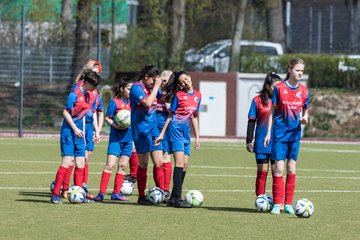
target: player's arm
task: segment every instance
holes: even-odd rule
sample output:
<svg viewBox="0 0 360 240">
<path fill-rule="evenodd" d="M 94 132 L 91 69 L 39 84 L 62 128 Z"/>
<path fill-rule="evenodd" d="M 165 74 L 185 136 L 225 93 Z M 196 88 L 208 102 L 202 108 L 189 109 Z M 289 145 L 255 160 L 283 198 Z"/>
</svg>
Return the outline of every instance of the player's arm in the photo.
<svg viewBox="0 0 360 240">
<path fill-rule="evenodd" d="M 304 107 L 303 107 L 302 111 L 303 115 L 300 121 L 301 121 L 301 124 L 308 124 L 308 108 Z"/>
<path fill-rule="evenodd" d="M 84 137 L 84 133 L 78 128 L 77 127 L 73 121 L 73 120 L 68 110 L 66 109 L 64 109 L 63 112 L 63 116 L 66 121 L 72 129 L 74 132 L 74 133 L 77 137 L 82 138 Z"/>
<path fill-rule="evenodd" d="M 163 139 L 166 131 L 173 115 L 173 114 L 174 113 L 170 112 L 167 119 L 166 120 L 161 132 L 159 136 L 155 141 L 155 144 L 156 146 L 160 144 L 160 143 Z"/>
<path fill-rule="evenodd" d="M 268 126 L 267 133 L 264 139 L 264 146 L 267 147 L 268 147 L 270 141 L 271 135 L 271 131 L 273 123 L 274 108 L 273 104 L 270 109 L 269 119 L 268 122 Z"/>
<path fill-rule="evenodd" d="M 98 120 L 96 111 L 94 112 L 93 113 L 93 123 L 94 131 L 93 140 L 95 143 L 99 143 L 100 141 L 100 133 L 98 125 Z"/>
<path fill-rule="evenodd" d="M 154 87 L 153 87 L 152 91 L 148 97 L 144 98 L 141 102 L 141 104 L 147 108 L 150 108 L 153 104 L 155 100 L 158 93 L 159 88 L 162 82 L 161 78 L 159 77 L 157 77 L 155 81 Z"/>
<path fill-rule="evenodd" d="M 246 148 L 248 152 L 252 153 L 253 151 L 253 142 L 255 126 L 256 120 L 254 119 L 248 119 L 247 129 L 246 144 Z"/>
<path fill-rule="evenodd" d="M 198 114 L 194 114 L 191 118 L 191 122 L 193 127 L 195 138 L 195 147 L 194 147 L 197 151 L 200 147 L 200 143 L 199 128 L 199 121 Z"/>
</svg>

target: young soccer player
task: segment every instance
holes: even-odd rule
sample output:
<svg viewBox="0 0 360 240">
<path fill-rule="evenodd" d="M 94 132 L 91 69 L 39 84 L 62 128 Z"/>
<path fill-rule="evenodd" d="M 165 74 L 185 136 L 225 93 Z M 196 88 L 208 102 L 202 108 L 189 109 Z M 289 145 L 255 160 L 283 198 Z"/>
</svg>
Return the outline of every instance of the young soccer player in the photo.
<svg viewBox="0 0 360 240">
<path fill-rule="evenodd" d="M 116 163 L 117 158 L 119 158 L 116 176 L 115 179 L 113 191 L 111 196 L 111 200 L 122 201 L 128 201 L 128 199 L 120 193 L 121 188 L 125 175 L 125 171 L 131 155 L 133 142 L 132 140 L 131 127 L 123 128 L 116 124 L 115 118 L 117 113 L 122 110 L 131 110 L 129 97 L 131 88 L 133 83 L 130 79 L 124 76 L 119 79 L 119 81 L 115 83 L 112 89 L 114 94 L 114 98 L 110 102 L 106 112 L 106 116 L 105 121 L 111 125 L 107 154 L 107 161 L 101 178 L 99 194 L 93 199 L 98 202 L 103 201 L 112 172 L 112 170 Z"/>
<path fill-rule="evenodd" d="M 305 62 L 301 59 L 291 59 L 288 64 L 288 73 L 285 81 L 275 86 L 272 98 L 271 114 L 269 118 L 269 122 L 267 134 L 264 140 L 264 145 L 268 146 L 271 138 L 272 142 L 272 153 L 271 158 L 275 160 L 275 165 L 273 183 L 273 193 L 274 205 L 271 214 L 280 214 L 280 205 L 285 194 L 285 200 L 284 213 L 294 214 L 294 210 L 292 204 L 295 189 L 296 167 L 300 145 L 301 131 L 301 124 L 308 124 L 308 109 L 310 102 L 310 93 L 308 89 L 299 82 L 304 72 Z M 283 177 L 285 159 L 287 160 L 286 169 L 287 173 L 285 187 Z"/>
<path fill-rule="evenodd" d="M 74 185 L 81 187 L 83 182 L 85 162 L 85 133 L 84 129 L 85 125 L 85 115 L 89 112 L 91 112 L 91 107 L 89 103 L 89 96 L 86 92 L 94 90 L 101 81 L 101 78 L 95 72 L 91 72 L 84 75 L 84 86 L 76 87 L 69 95 L 67 99 L 63 113 L 64 121 L 61 129 L 60 138 L 62 162 L 57 172 L 56 176 L 54 189 L 51 197 L 51 201 L 56 204 L 60 204 L 61 203 L 60 189 L 64 182 L 65 176 L 69 167 L 73 162 L 75 157 L 76 166 L 74 176 Z M 86 199 L 89 203 L 88 199 Z"/>
<path fill-rule="evenodd" d="M 160 89 L 163 93 L 161 98 L 155 101 L 155 106 L 159 132 L 161 132 L 165 123 L 166 119 L 168 118 L 169 113 L 170 103 L 166 103 L 164 97 L 165 99 L 165 87 L 173 71 L 168 70 L 164 70 L 160 75 L 162 81 Z M 171 156 L 169 153 L 168 141 L 164 138 L 162 142 L 163 146 L 163 161 L 164 183 L 164 202 L 168 201 L 170 197 L 170 187 L 172 172 Z"/>
<path fill-rule="evenodd" d="M 263 194 L 265 194 L 266 188 L 266 183 L 268 172 L 269 161 L 270 161 L 272 173 L 273 173 L 275 161 L 271 159 L 271 142 L 268 147 L 264 147 L 264 139 L 267 133 L 268 127 L 268 122 L 270 113 L 270 109 L 272 104 L 270 99 L 273 93 L 273 89 L 275 85 L 281 82 L 281 78 L 275 73 L 268 73 L 265 78 L 262 89 L 259 93 L 259 95 L 254 97 L 251 103 L 248 115 L 247 135 L 246 140 L 246 148 L 248 152 L 253 153 L 254 151 L 257 165 L 257 175 L 255 183 L 255 190 L 256 196 Z M 253 144 L 255 124 L 256 125 L 255 136 L 255 141 Z"/>
<path fill-rule="evenodd" d="M 193 88 L 190 75 L 183 71 L 177 71 L 179 72 L 174 72 L 167 85 L 166 90 L 168 96 L 174 95 L 171 102 L 170 113 L 159 136 L 156 140 L 156 144 L 159 144 L 165 137 L 168 141 L 169 147 L 169 152 L 173 154 L 175 161 L 175 166 L 173 174 L 173 186 L 171 196 L 167 206 L 172 206 L 180 208 L 188 208 L 192 207 L 181 199 L 182 190 L 182 186 L 189 160 L 190 152 L 190 146 L 191 142 L 190 137 L 190 122 L 193 126 L 195 137 L 195 150 L 200 148 L 198 115 L 201 99 L 201 93 Z"/>
<path fill-rule="evenodd" d="M 145 196 L 145 191 L 147 179 L 147 168 L 149 159 L 149 155 L 154 163 L 153 172 L 153 176 L 156 186 L 164 190 L 163 158 L 162 144 L 155 146 L 155 140 L 159 135 L 159 131 L 157 127 L 157 121 L 155 108 L 153 104 L 156 99 L 161 82 L 159 69 L 152 65 L 147 65 L 141 70 L 138 81 L 134 83 L 130 91 L 131 117 L 131 129 L 136 150 L 138 154 L 139 163 L 137 173 L 137 184 L 139 196 L 137 204 L 142 205 L 150 205 Z"/>
</svg>

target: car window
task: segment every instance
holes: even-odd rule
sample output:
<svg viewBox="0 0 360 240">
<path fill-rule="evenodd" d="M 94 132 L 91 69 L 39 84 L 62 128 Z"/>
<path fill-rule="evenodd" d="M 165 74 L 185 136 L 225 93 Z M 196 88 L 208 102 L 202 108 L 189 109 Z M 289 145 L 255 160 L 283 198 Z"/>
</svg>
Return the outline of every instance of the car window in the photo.
<svg viewBox="0 0 360 240">
<path fill-rule="evenodd" d="M 278 54 L 275 48 L 266 46 L 257 46 L 251 45 L 253 46 L 241 46 L 241 52 L 246 53 L 266 54 L 267 55 L 278 55 Z"/>
<path fill-rule="evenodd" d="M 217 49 L 223 45 L 223 43 L 213 43 L 206 45 L 206 46 L 201 49 L 200 49 L 199 53 L 204 55 L 208 55 L 210 54 Z"/>
</svg>

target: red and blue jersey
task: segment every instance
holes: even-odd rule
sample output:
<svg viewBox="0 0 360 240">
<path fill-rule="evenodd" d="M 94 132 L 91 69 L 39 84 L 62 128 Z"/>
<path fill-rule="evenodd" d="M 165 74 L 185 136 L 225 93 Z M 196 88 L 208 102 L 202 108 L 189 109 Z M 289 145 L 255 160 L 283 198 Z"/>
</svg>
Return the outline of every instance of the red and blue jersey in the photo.
<svg viewBox="0 0 360 240">
<path fill-rule="evenodd" d="M 255 138 L 254 145 L 254 152 L 257 153 L 267 154 L 271 154 L 271 141 L 267 148 L 264 145 L 264 139 L 267 133 L 268 127 L 268 123 L 270 115 L 270 110 L 272 103 L 270 99 L 268 101 L 268 105 L 266 106 L 263 105 L 260 96 L 256 96 L 252 100 L 248 115 L 248 119 L 255 120 L 256 122 Z"/>
<path fill-rule="evenodd" d="M 140 82 L 135 82 L 132 86 L 130 90 L 130 94 L 131 116 L 131 123 L 133 136 L 134 140 L 137 140 L 148 135 L 148 134 L 152 133 L 156 130 L 157 132 L 157 122 L 155 106 L 156 105 L 152 105 L 149 109 L 141 103 L 151 94 L 151 89 L 148 89 L 144 84 Z"/>
<path fill-rule="evenodd" d="M 92 113 L 90 104 L 88 103 L 89 97 L 89 95 L 83 91 L 80 87 L 75 87 L 71 92 L 67 98 L 66 103 L 64 107 L 70 114 L 75 124 L 79 129 L 83 129 L 83 117 L 87 114 Z M 65 126 L 66 126 L 70 127 L 66 121 L 64 121 Z"/>
<path fill-rule="evenodd" d="M 115 117 L 117 113 L 121 110 L 127 110 L 131 111 L 130 104 L 130 100 L 126 100 L 122 98 L 113 98 L 109 103 L 106 113 L 106 116 L 114 121 L 115 121 Z M 109 137 L 109 142 L 131 142 L 132 140 L 131 126 L 128 127 L 130 128 L 124 129 L 122 130 L 111 127 Z"/>
<path fill-rule="evenodd" d="M 198 115 L 201 101 L 201 93 L 195 89 L 192 94 L 183 90 L 182 90 L 177 92 L 175 96 L 173 97 L 171 105 L 170 110 L 173 114 L 172 118 L 169 124 L 166 134 L 167 140 L 170 142 L 178 142 L 180 141 L 186 143 L 190 143 L 190 118 L 194 115 Z"/>
<path fill-rule="evenodd" d="M 274 113 L 273 128 L 273 135 L 274 141 L 279 141 L 283 142 L 290 141 L 296 141 L 300 140 L 301 136 L 301 126 L 300 122 L 302 109 L 308 109 L 310 102 L 310 93 L 308 89 L 300 83 L 297 87 L 292 87 L 285 81 L 275 86 L 274 89 L 272 100 L 275 109 Z"/>
<path fill-rule="evenodd" d="M 169 114 L 169 112 L 167 108 L 166 107 L 166 103 L 160 100 L 155 100 L 154 103 L 155 108 L 156 112 L 157 120 L 157 126 L 159 130 L 160 131 L 161 131 Z M 164 94 L 161 92 L 160 93 L 162 98 Z"/>
</svg>

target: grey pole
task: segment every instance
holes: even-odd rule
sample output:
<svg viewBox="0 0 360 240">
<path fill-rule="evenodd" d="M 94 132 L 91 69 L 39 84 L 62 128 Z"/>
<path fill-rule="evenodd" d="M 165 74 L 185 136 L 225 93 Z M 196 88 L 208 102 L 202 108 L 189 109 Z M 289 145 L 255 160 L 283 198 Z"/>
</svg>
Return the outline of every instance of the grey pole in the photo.
<svg viewBox="0 0 360 240">
<path fill-rule="evenodd" d="M 319 10 L 318 15 L 318 25 L 317 40 L 317 52 L 318 54 L 321 53 L 321 32 L 322 22 L 321 24 L 322 18 L 322 14 Z"/>
<path fill-rule="evenodd" d="M 309 7 L 309 37 L 308 39 L 309 43 L 308 41 L 309 47 L 309 52 L 311 53 L 313 49 L 312 48 L 313 41 L 312 37 L 313 33 L 313 11 L 312 7 Z"/>
<path fill-rule="evenodd" d="M 291 47 L 290 30 L 290 26 L 291 12 L 291 2 L 292 1 L 288 0 L 286 4 L 286 24 L 285 22 L 286 26 L 286 45 L 287 49 L 290 49 Z"/>
<path fill-rule="evenodd" d="M 100 63 L 101 61 L 101 6 L 98 6 L 97 8 L 98 20 L 98 24 L 97 28 L 98 34 L 97 38 L 98 42 L 97 55 L 97 59 Z"/>
<path fill-rule="evenodd" d="M 23 3 L 22 7 L 22 11 L 21 30 L 21 37 L 20 52 L 19 81 L 20 85 L 19 104 L 19 130 L 18 135 L 19 137 L 23 137 L 23 106 L 24 80 L 24 76 L 23 78 L 24 72 L 24 32 L 25 12 L 25 6 Z"/>
<path fill-rule="evenodd" d="M 334 21 L 333 16 L 333 7 L 334 6 L 330 5 L 329 13 L 330 15 L 329 32 L 329 47 L 330 53 L 333 53 L 333 19 Z"/>
</svg>

